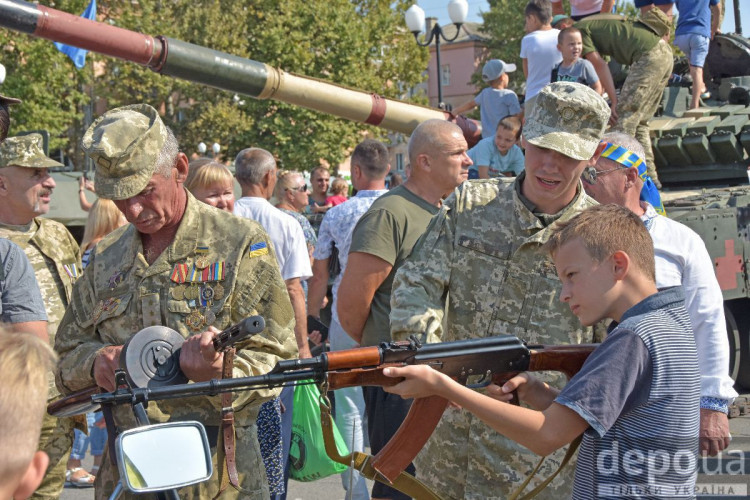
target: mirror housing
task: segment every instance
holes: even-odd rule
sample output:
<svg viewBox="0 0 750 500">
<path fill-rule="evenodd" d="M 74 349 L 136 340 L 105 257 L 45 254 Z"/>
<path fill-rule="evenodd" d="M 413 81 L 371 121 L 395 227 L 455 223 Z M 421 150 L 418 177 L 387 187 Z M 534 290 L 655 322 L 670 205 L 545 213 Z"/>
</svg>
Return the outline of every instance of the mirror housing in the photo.
<svg viewBox="0 0 750 500">
<path fill-rule="evenodd" d="M 117 438 L 115 449 L 121 481 L 126 490 L 137 493 L 160 491 L 179 488 L 208 480 L 213 472 L 211 453 L 205 429 L 202 424 L 196 421 L 184 421 L 159 424 L 139 427 L 125 431 Z"/>
</svg>

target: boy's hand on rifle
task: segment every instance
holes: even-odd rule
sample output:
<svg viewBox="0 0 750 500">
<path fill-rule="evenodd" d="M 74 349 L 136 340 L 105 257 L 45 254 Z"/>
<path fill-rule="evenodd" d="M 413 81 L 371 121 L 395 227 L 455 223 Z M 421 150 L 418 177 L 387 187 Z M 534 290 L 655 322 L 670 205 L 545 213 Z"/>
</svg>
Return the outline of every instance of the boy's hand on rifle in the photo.
<svg viewBox="0 0 750 500">
<path fill-rule="evenodd" d="M 551 388 L 545 383 L 525 372 L 515 376 L 507 381 L 501 386 L 494 384 L 489 385 L 486 392 L 489 397 L 503 402 L 510 403 L 513 396 L 513 391 L 516 391 L 519 399 L 525 401 L 533 408 L 541 411 L 547 408 L 554 400 L 557 395 L 558 391 Z"/>
<path fill-rule="evenodd" d="M 413 398 L 421 398 L 436 395 L 443 395 L 446 388 L 455 383 L 453 380 L 441 373 L 425 365 L 412 365 L 401 367 L 388 367 L 383 370 L 383 374 L 387 376 L 397 378 L 402 376 L 405 380 L 391 387 L 383 387 L 384 390 L 391 393 L 397 394 L 406 399 Z"/>
<path fill-rule="evenodd" d="M 94 379 L 97 385 L 109 392 L 115 391 L 115 378 L 114 374 L 115 370 L 119 368 L 119 360 L 123 345 L 118 346 L 109 346 L 105 347 L 98 352 L 94 362 L 93 373 Z"/>
<path fill-rule="evenodd" d="M 180 367 L 184 374 L 191 380 L 195 382 L 201 382 L 210 380 L 214 378 L 221 378 L 221 374 L 223 361 L 223 353 L 218 352 L 214 349 L 213 342 L 214 336 L 220 331 L 213 327 L 209 327 L 209 330 L 186 339 L 181 348 L 180 359 Z"/>
</svg>

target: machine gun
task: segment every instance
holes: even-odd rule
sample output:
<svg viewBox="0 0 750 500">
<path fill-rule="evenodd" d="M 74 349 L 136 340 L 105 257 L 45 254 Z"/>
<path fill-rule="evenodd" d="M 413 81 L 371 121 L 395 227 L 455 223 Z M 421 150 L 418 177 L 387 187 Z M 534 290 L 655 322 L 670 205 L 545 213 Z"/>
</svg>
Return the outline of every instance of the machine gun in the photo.
<svg viewBox="0 0 750 500">
<path fill-rule="evenodd" d="M 383 375 L 383 368 L 416 364 L 425 364 L 472 388 L 484 387 L 492 383 L 502 384 L 517 373 L 525 371 L 562 371 L 569 379 L 579 370 L 596 345 L 529 346 L 511 334 L 483 338 L 423 345 L 415 338 L 405 341 L 383 343 L 379 346 L 328 352 L 312 358 L 280 361 L 269 373 L 257 376 L 185 384 L 120 388 L 112 393 L 98 393 L 93 387 L 87 396 L 79 393 L 74 399 L 73 403 L 86 399 L 96 405 L 147 403 L 152 400 L 172 399 L 265 387 L 279 387 L 291 383 L 312 381 L 332 390 L 356 386 L 392 386 L 403 380 Z M 391 440 L 366 466 L 376 472 L 376 479 L 390 483 L 396 480 L 421 449 L 437 425 L 448 403 L 445 399 L 435 396 L 415 400 L 403 424 Z M 61 400 L 49 412 L 58 415 L 71 415 L 70 408 Z"/>
</svg>

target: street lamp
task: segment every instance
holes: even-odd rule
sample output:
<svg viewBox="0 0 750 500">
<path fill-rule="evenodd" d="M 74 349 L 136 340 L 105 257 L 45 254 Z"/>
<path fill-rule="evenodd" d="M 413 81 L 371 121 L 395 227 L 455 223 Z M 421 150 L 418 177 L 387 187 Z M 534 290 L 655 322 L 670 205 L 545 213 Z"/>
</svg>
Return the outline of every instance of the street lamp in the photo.
<svg viewBox="0 0 750 500">
<path fill-rule="evenodd" d="M 213 156 L 214 154 L 214 159 L 215 159 L 221 150 L 221 148 L 220 144 L 215 142 L 212 146 Z"/>
<path fill-rule="evenodd" d="M 456 28 L 456 33 L 452 38 L 448 39 L 444 34 L 441 27 L 437 22 L 433 25 L 429 35 L 425 34 L 425 41 L 419 42 L 419 34 L 425 31 L 425 12 L 416 4 L 412 5 L 405 13 L 405 20 L 408 28 L 413 34 L 418 45 L 424 47 L 428 46 L 435 40 L 437 70 L 438 106 L 442 109 L 446 108 L 442 98 L 442 89 L 440 55 L 440 42 L 441 38 L 447 42 L 451 42 L 457 39 L 459 34 L 461 25 L 465 22 L 468 12 L 468 4 L 467 0 L 451 0 L 448 5 L 449 16 Z"/>
</svg>

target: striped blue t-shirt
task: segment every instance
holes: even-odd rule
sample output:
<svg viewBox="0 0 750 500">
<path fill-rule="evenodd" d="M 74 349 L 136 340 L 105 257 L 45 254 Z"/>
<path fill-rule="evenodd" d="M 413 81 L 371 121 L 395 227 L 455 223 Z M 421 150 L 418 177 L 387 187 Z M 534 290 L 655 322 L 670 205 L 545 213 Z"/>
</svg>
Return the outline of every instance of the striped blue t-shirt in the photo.
<svg viewBox="0 0 750 500">
<path fill-rule="evenodd" d="M 593 352 L 580 371 L 559 394 L 555 401 L 573 410 L 591 425 L 584 433 L 577 460 L 573 499 L 616 498 L 693 498 L 696 478 L 699 424 L 700 381 L 696 348 L 688 314 L 684 306 L 684 294 L 681 287 L 672 287 L 652 295 L 628 310 L 602 344 Z"/>
</svg>

